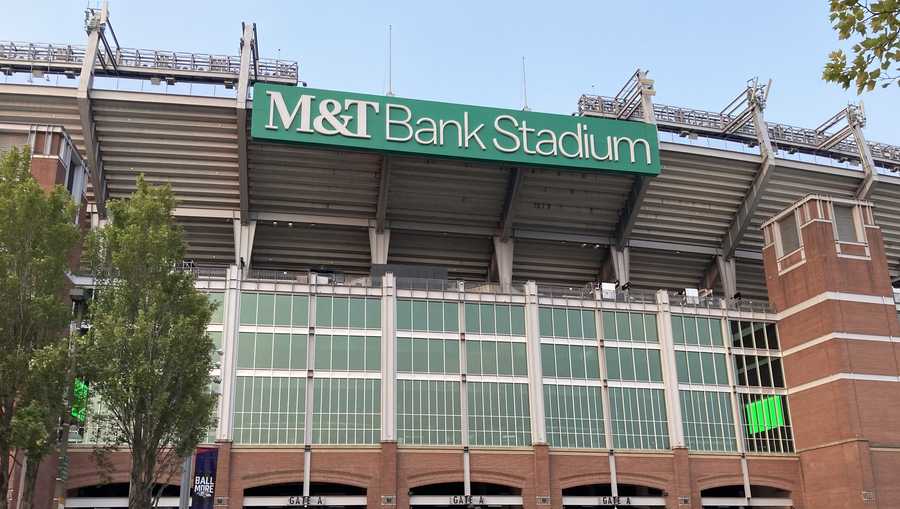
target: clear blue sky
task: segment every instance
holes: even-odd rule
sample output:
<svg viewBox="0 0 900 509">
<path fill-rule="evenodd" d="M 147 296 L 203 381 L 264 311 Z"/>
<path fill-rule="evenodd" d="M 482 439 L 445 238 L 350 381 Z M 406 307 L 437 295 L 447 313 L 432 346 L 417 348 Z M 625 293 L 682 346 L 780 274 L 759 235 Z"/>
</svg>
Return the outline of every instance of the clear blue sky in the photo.
<svg viewBox="0 0 900 509">
<path fill-rule="evenodd" d="M 521 108 L 521 56 L 527 57 L 529 106 L 534 110 L 559 113 L 575 112 L 579 94 L 590 91 L 612 96 L 636 67 L 648 68 L 657 88 L 656 102 L 718 111 L 740 91 L 748 78 L 775 79 L 766 114 L 768 120 L 813 128 L 858 96 L 821 80 L 820 74 L 828 52 L 839 45 L 829 24 L 827 0 L 730 2 L 714 1 L 579 1 L 454 1 L 450 2 L 404 1 L 232 1 L 110 0 L 111 20 L 123 47 L 237 54 L 242 19 L 257 22 L 262 56 L 299 60 L 302 79 L 314 87 L 383 94 L 386 85 L 387 25 L 393 24 L 393 79 L 396 95 L 499 107 Z M 0 21 L 1 39 L 64 43 L 84 43 L 83 11 L 88 1 L 31 0 L 5 12 Z M 863 94 L 869 123 L 865 131 L 869 139 L 900 145 L 900 87 Z"/>
</svg>

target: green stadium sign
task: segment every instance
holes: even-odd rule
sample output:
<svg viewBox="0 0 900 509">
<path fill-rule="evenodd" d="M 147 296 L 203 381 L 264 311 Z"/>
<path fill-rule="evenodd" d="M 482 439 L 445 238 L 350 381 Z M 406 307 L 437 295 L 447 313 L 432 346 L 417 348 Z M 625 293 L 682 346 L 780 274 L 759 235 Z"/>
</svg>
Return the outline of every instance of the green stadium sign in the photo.
<svg viewBox="0 0 900 509">
<path fill-rule="evenodd" d="M 492 161 L 512 165 L 536 165 L 588 170 L 604 170 L 653 175 L 660 173 L 657 131 L 654 125 L 641 122 L 502 109 L 258 83 L 254 90 L 251 134 L 254 139 L 301 143 L 393 153 Z"/>
<path fill-rule="evenodd" d="M 745 405 L 746 420 L 749 434 L 756 434 L 783 426 L 785 425 L 782 403 L 782 397 L 779 395 L 773 395 Z"/>
</svg>

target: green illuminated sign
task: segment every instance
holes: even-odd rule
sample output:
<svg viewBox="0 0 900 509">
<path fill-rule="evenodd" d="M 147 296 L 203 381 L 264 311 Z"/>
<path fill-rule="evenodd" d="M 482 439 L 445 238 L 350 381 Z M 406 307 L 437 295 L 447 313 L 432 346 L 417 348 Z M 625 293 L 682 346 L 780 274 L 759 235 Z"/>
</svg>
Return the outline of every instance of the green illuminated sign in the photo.
<svg viewBox="0 0 900 509">
<path fill-rule="evenodd" d="M 785 425 L 782 403 L 782 397 L 779 395 L 773 395 L 745 405 L 746 420 L 748 428 L 749 434 L 755 434 Z"/>
<path fill-rule="evenodd" d="M 71 412 L 72 418 L 77 422 L 82 424 L 86 421 L 86 416 L 89 393 L 88 385 L 84 380 L 75 378 L 73 393 L 73 400 Z"/>
<path fill-rule="evenodd" d="M 251 134 L 254 139 L 302 143 L 399 153 L 483 160 L 509 164 L 549 166 L 588 170 L 605 170 L 654 175 L 660 172 L 657 131 L 655 125 L 639 122 L 502 109 L 258 83 L 254 87 Z"/>
</svg>

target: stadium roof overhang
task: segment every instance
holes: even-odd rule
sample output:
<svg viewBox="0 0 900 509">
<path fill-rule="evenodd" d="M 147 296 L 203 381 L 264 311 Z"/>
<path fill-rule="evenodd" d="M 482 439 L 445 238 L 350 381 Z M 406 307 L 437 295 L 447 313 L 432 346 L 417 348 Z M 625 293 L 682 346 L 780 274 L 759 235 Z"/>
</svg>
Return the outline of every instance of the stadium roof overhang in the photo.
<svg viewBox="0 0 900 509">
<path fill-rule="evenodd" d="M 351 273 L 368 273 L 372 261 L 369 229 L 383 227 L 391 231 L 387 262 L 445 265 L 453 278 L 485 280 L 495 262 L 492 237 L 508 235 L 515 240 L 512 279 L 574 285 L 598 279 L 624 220 L 630 220 L 631 281 L 634 286 L 652 288 L 700 287 L 758 171 L 761 156 L 752 150 L 732 150 L 700 146 L 678 140 L 660 141 L 662 173 L 650 179 L 634 212 L 624 217 L 637 177 L 626 173 L 580 171 L 411 155 L 393 155 L 386 159 L 382 153 L 284 144 L 246 138 L 246 203 L 242 205 L 239 137 L 249 133 L 249 123 L 239 126 L 234 99 L 96 90 L 91 94 L 96 137 L 104 164 L 105 187 L 111 200 L 129 195 L 140 172 L 152 183 L 171 183 L 179 202 L 177 216 L 186 229 L 191 258 L 201 264 L 235 264 L 235 222 L 257 221 L 252 261 L 255 267 L 282 270 L 324 268 Z M 810 192 L 852 199 L 865 178 L 860 170 L 779 158 L 735 253 L 738 288 L 746 295 L 765 297 L 760 252 L 762 241 L 758 227 L 764 220 Z M 86 151 L 75 89 L 32 85 L 0 85 L 0 123 L 61 124 L 82 152 Z M 892 276 L 898 276 L 900 251 L 900 178 L 879 173 L 870 197 L 885 238 Z"/>
</svg>

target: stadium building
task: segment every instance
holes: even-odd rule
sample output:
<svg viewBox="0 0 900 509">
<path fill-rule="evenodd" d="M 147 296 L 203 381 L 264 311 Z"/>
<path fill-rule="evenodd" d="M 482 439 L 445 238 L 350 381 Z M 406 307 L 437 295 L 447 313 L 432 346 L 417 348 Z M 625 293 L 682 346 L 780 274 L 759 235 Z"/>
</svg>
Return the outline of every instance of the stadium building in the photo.
<svg viewBox="0 0 900 509">
<path fill-rule="evenodd" d="M 179 201 L 176 217 L 184 229 L 197 285 L 222 305 L 208 330 L 220 346 L 218 424 L 196 457 L 194 507 L 492 507 L 537 509 L 595 507 L 700 507 L 900 508 L 900 329 L 892 283 L 900 274 L 900 147 L 865 140 L 863 108 L 850 105 L 814 129 L 767 122 L 767 86 L 753 81 L 718 113 L 653 103 L 654 83 L 639 69 L 614 96 L 572 97 L 575 115 L 554 115 L 313 89 L 299 81 L 298 64 L 259 57 L 255 25 L 244 24 L 238 57 L 121 48 L 105 8 L 88 10 L 85 46 L 0 41 L 0 149 L 27 143 L 33 148 L 33 172 L 43 184 L 64 184 L 82 204 L 79 220 L 87 227 L 103 226 L 107 200 L 128 197 L 142 172 L 151 183 L 171 183 Z M 52 459 L 42 466 L 39 507 L 111 508 L 127 506 L 128 453 L 117 454 L 111 479 L 104 479 L 91 457 L 91 415 L 82 434 L 73 431 L 67 465 Z M 73 299 L 91 286 L 90 273 L 72 273 Z M 176 507 L 179 493 L 177 475 L 163 496 L 161 506 Z M 17 476 L 6 496 L 15 505 L 21 484 Z"/>
</svg>

